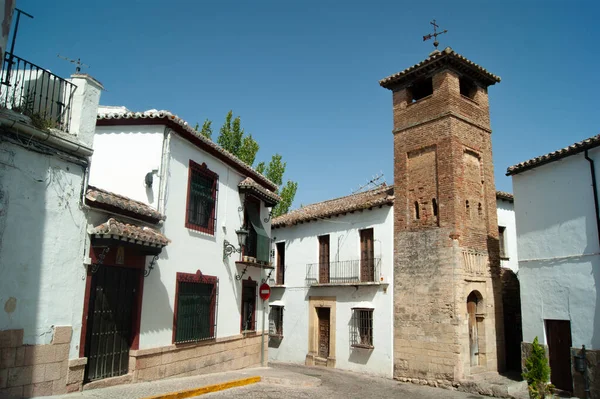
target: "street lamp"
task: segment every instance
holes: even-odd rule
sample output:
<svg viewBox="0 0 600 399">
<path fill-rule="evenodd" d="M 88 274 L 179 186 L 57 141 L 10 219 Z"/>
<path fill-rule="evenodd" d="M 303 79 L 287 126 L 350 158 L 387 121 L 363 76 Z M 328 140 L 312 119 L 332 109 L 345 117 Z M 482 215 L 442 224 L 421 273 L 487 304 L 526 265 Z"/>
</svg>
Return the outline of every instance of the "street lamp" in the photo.
<svg viewBox="0 0 600 399">
<path fill-rule="evenodd" d="M 245 246 L 247 237 L 249 232 L 243 228 L 238 229 L 240 230 L 236 230 L 236 234 L 238 238 L 239 249 L 237 248 L 226 240 L 224 240 L 223 257 L 224 260 L 229 257 L 232 253 L 236 252 L 241 253 L 243 246 Z"/>
</svg>

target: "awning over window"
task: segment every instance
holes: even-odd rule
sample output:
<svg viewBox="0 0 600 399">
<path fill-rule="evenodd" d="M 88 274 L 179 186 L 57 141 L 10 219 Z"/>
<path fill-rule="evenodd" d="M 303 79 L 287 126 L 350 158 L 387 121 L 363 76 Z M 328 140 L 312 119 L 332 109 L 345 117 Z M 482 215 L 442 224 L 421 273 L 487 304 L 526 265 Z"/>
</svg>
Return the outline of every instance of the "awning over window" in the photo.
<svg viewBox="0 0 600 399">
<path fill-rule="evenodd" d="M 151 252 L 159 253 L 162 248 L 170 243 L 169 239 L 159 232 L 149 227 L 124 223 L 113 218 L 109 218 L 106 222 L 89 230 L 89 234 L 95 239 L 116 240 L 134 245 L 138 245 L 146 248 Z"/>
<path fill-rule="evenodd" d="M 281 300 L 275 300 L 277 301 L 273 301 L 269 302 L 269 306 L 274 307 L 284 307 L 284 302 Z"/>
<path fill-rule="evenodd" d="M 358 309 L 373 310 L 374 308 L 373 304 L 371 302 L 363 301 L 358 303 L 354 306 L 352 306 L 352 309 Z"/>
<path fill-rule="evenodd" d="M 269 236 L 264 228 L 260 218 L 259 212 L 256 208 L 248 207 L 248 215 L 251 224 L 257 235 L 257 261 L 269 262 L 269 258 L 270 244 L 271 241 Z"/>
</svg>

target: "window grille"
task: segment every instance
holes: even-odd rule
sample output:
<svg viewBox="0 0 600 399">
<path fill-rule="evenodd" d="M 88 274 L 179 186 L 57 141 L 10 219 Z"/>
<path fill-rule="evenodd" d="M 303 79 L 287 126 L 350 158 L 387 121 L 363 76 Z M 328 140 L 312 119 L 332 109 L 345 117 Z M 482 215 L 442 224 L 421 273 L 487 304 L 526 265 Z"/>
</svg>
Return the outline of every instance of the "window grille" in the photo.
<svg viewBox="0 0 600 399">
<path fill-rule="evenodd" d="M 373 340 L 373 309 L 354 308 L 353 311 L 351 327 L 351 347 L 374 349 Z"/>
<path fill-rule="evenodd" d="M 283 316 L 284 308 L 281 306 L 271 306 L 269 317 L 269 335 L 272 337 L 283 338 Z"/>
<path fill-rule="evenodd" d="M 242 288 L 242 300 L 241 331 L 256 331 L 255 316 L 256 294 L 257 289 L 256 282 L 249 280 L 244 280 Z"/>
<path fill-rule="evenodd" d="M 210 234 L 214 234 L 216 222 L 216 213 L 218 182 L 218 176 L 207 168 L 205 164 L 200 165 L 190 160 L 186 219 L 186 227 L 198 231 L 204 232 Z"/>
<path fill-rule="evenodd" d="M 215 338 L 216 334 L 216 313 L 218 280 L 214 277 L 202 276 L 198 277 L 193 274 L 177 273 L 177 292 L 175 309 L 175 320 L 174 343 L 180 343 L 195 342 Z"/>
</svg>

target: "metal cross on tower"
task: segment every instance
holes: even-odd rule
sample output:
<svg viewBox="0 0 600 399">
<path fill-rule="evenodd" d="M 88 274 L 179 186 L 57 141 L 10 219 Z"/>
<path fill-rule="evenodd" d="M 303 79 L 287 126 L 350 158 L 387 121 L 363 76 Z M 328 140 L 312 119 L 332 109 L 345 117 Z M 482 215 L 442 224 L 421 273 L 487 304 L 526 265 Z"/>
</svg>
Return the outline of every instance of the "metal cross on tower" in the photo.
<svg viewBox="0 0 600 399">
<path fill-rule="evenodd" d="M 441 35 L 442 34 L 447 33 L 447 29 L 440 32 L 437 32 L 437 28 L 439 28 L 440 27 L 436 24 L 436 20 L 435 19 L 429 23 L 433 25 L 434 33 L 423 36 L 423 41 L 430 40 L 428 39 L 434 38 L 434 40 L 433 44 L 437 50 L 439 43 L 437 40 L 437 36 Z"/>
</svg>

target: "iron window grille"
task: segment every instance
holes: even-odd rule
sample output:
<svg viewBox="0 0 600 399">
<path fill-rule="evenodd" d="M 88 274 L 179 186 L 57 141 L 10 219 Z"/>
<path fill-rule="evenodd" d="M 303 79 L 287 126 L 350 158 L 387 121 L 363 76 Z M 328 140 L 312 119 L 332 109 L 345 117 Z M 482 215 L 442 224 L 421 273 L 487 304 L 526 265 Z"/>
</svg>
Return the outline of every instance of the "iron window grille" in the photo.
<svg viewBox="0 0 600 399">
<path fill-rule="evenodd" d="M 283 338 L 283 314 L 284 310 L 283 306 L 272 305 L 270 310 L 269 317 L 269 336 L 277 338 Z"/>
<path fill-rule="evenodd" d="M 257 283 L 251 280 L 244 280 L 242 287 L 242 298 L 241 321 L 241 331 L 243 332 L 256 331 L 255 313 L 257 289 Z"/>
<path fill-rule="evenodd" d="M 218 189 L 218 175 L 207 168 L 205 162 L 201 165 L 189 160 L 189 170 L 188 189 L 186 211 L 186 228 L 214 235 L 216 223 L 217 197 Z"/>
<path fill-rule="evenodd" d="M 177 273 L 177 280 L 174 321 L 173 342 L 177 344 L 184 343 L 197 342 L 216 338 L 216 314 L 218 299 L 218 278 L 213 276 L 204 276 L 199 272 L 195 274 L 181 273 Z"/>
<path fill-rule="evenodd" d="M 373 309 L 353 308 L 350 338 L 351 346 L 357 348 L 374 349 L 373 340 Z"/>
</svg>

